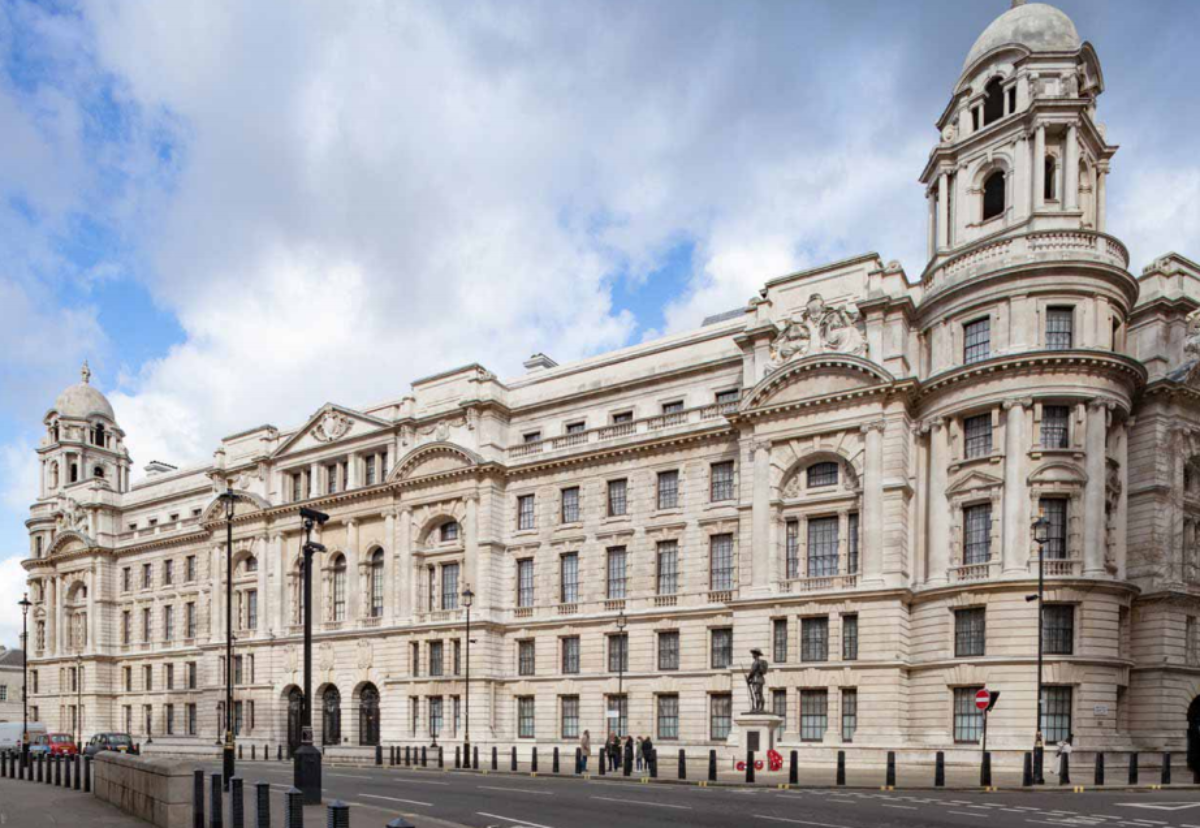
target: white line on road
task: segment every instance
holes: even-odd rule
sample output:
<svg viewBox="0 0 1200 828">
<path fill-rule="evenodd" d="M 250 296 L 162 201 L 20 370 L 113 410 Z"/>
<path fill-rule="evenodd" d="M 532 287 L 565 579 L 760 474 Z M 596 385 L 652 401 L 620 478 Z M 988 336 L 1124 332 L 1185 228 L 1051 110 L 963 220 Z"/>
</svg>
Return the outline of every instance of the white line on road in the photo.
<svg viewBox="0 0 1200 828">
<path fill-rule="evenodd" d="M 359 792 L 358 796 L 366 798 L 370 798 L 383 800 L 391 802 L 410 804 L 428 807 L 433 807 L 432 803 L 385 796 L 368 794 Z"/>
<path fill-rule="evenodd" d="M 953 814 L 984 818 L 988 818 L 987 814 L 980 814 L 975 812 L 950 810 L 947 812 Z"/>
<path fill-rule="evenodd" d="M 819 828 L 849 828 L 846 826 L 825 823 L 785 818 L 766 815 L 754 815 L 756 818 L 785 823 L 812 826 Z"/>
<path fill-rule="evenodd" d="M 342 774 L 330 773 L 329 776 L 339 778 L 347 778 L 374 781 L 375 777 L 360 775 Z"/>
<path fill-rule="evenodd" d="M 918 809 L 914 806 L 895 805 L 889 804 L 881 804 L 880 808 L 881 807 L 897 809 L 912 810 L 916 810 Z"/>
<path fill-rule="evenodd" d="M 551 827 L 524 820 L 485 812 L 478 812 L 476 814 L 495 819 L 498 819 L 524 826 L 531 826 L 531 828 L 549 828 Z"/>
<path fill-rule="evenodd" d="M 658 803 L 641 800 L 632 800 L 607 797 L 592 796 L 591 799 L 618 803 L 631 804 L 653 807 L 691 810 L 691 806 Z"/>
<path fill-rule="evenodd" d="M 497 791 L 510 792 L 516 792 L 540 795 L 554 795 L 553 792 L 547 791 L 532 790 L 508 787 L 496 786 L 476 786 L 477 788 Z"/>
<path fill-rule="evenodd" d="M 397 782 L 424 785 L 429 785 L 448 786 L 449 782 L 441 782 L 428 780 L 407 779 L 396 777 L 385 780 L 389 782 Z"/>
</svg>

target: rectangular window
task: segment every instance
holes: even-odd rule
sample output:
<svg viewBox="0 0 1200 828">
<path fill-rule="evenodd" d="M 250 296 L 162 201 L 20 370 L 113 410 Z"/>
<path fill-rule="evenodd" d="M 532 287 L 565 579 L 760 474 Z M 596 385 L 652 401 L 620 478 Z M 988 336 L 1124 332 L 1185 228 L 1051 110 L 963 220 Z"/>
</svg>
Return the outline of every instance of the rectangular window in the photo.
<svg viewBox="0 0 1200 828">
<path fill-rule="evenodd" d="M 680 661 L 680 635 L 678 631 L 667 631 L 658 633 L 658 670 L 663 671 L 673 671 L 679 669 Z"/>
<path fill-rule="evenodd" d="M 164 606 L 163 611 L 164 637 L 164 641 L 171 642 L 174 638 L 174 606 Z"/>
<path fill-rule="evenodd" d="M 626 547 L 612 547 L 607 550 L 607 584 L 606 595 L 609 600 L 625 599 L 626 595 Z"/>
<path fill-rule="evenodd" d="M 963 531 L 964 565 L 987 564 L 990 560 L 990 552 L 992 521 L 991 503 L 983 503 L 963 508 Z"/>
<path fill-rule="evenodd" d="M 539 430 L 532 431 L 523 433 L 522 438 L 523 444 L 530 445 L 541 441 L 541 431 Z"/>
<path fill-rule="evenodd" d="M 1072 688 L 1068 686 L 1045 686 L 1043 692 L 1042 732 L 1045 743 L 1053 745 L 1072 736 Z"/>
<path fill-rule="evenodd" d="M 715 404 L 728 404 L 737 403 L 740 398 L 740 393 L 738 389 L 729 389 L 720 391 L 715 394 Z"/>
<path fill-rule="evenodd" d="M 583 433 L 586 429 L 586 421 L 576 421 L 566 425 L 565 433 L 568 435 Z"/>
<path fill-rule="evenodd" d="M 1075 606 L 1067 604 L 1049 604 L 1043 606 L 1043 648 L 1046 655 L 1073 655 Z"/>
<path fill-rule="evenodd" d="M 679 473 L 676 469 L 657 473 L 657 508 L 661 510 L 678 508 L 679 504 L 678 498 L 679 492 Z"/>
<path fill-rule="evenodd" d="M 194 661 L 187 663 L 187 689 L 192 690 L 197 689 L 197 665 Z"/>
<path fill-rule="evenodd" d="M 818 462 L 809 466 L 806 472 L 806 484 L 808 488 L 817 488 L 836 485 L 838 481 L 839 465 L 834 462 Z"/>
<path fill-rule="evenodd" d="M 859 513 L 853 512 L 848 515 L 848 553 L 847 570 L 848 574 L 857 574 L 859 570 L 860 554 L 860 526 Z"/>
<path fill-rule="evenodd" d="M 801 618 L 801 660 L 807 662 L 828 661 L 829 622 L 827 617 Z"/>
<path fill-rule="evenodd" d="M 565 604 L 577 604 L 579 597 L 579 559 L 577 551 L 561 555 L 560 562 L 560 603 Z"/>
<path fill-rule="evenodd" d="M 329 464 L 325 466 L 326 490 L 326 494 L 336 494 L 338 491 L 338 483 L 339 477 L 337 464 Z"/>
<path fill-rule="evenodd" d="M 197 705 L 194 703 L 190 703 L 185 706 L 187 719 L 186 732 L 188 736 L 193 736 L 197 735 Z"/>
<path fill-rule="evenodd" d="M 853 661 L 858 659 L 859 637 L 858 614 L 848 614 L 842 616 L 842 638 L 843 648 L 842 657 L 844 661 Z"/>
<path fill-rule="evenodd" d="M 152 564 L 146 562 L 142 567 L 142 589 L 149 589 L 152 585 Z"/>
<path fill-rule="evenodd" d="M 828 691 L 824 689 L 801 689 L 800 694 L 800 736 L 802 741 L 823 741 L 825 732 L 828 728 Z"/>
<path fill-rule="evenodd" d="M 710 698 L 710 736 L 713 741 L 727 741 L 731 728 L 732 714 L 732 694 L 712 694 Z"/>
<path fill-rule="evenodd" d="M 684 411 L 684 401 L 679 400 L 662 404 L 662 414 L 667 415 L 680 413 Z"/>
<path fill-rule="evenodd" d="M 607 502 L 608 514 L 610 517 L 617 516 L 623 516 L 627 514 L 627 479 L 610 480 L 607 485 Z"/>
<path fill-rule="evenodd" d="M 801 577 L 799 566 L 799 520 L 790 520 L 786 522 L 785 539 L 786 578 L 791 581 Z"/>
<path fill-rule="evenodd" d="M 831 517 L 815 518 L 808 520 L 808 548 L 807 553 L 808 577 L 828 577 L 838 574 L 839 520 L 835 515 Z"/>
<path fill-rule="evenodd" d="M 733 537 L 730 533 L 710 536 L 710 589 L 716 591 L 727 591 L 733 589 Z"/>
<path fill-rule="evenodd" d="M 628 671 L 628 635 L 623 633 L 608 636 L 609 651 L 608 656 L 608 666 L 609 672 L 616 673 Z"/>
<path fill-rule="evenodd" d="M 779 735 L 787 729 L 787 713 L 788 701 L 786 688 L 780 688 L 771 690 L 771 707 L 773 714 L 781 718 L 781 722 L 776 731 Z"/>
<path fill-rule="evenodd" d="M 1042 407 L 1041 438 L 1040 442 L 1043 448 L 1058 449 L 1064 449 L 1069 448 L 1069 430 L 1070 408 L 1066 406 L 1055 406 L 1047 405 Z"/>
<path fill-rule="evenodd" d="M 976 458 L 990 455 L 993 449 L 993 430 L 992 417 L 990 413 L 966 418 L 963 421 L 965 454 L 966 458 Z"/>
<path fill-rule="evenodd" d="M 247 606 L 246 617 L 246 628 L 250 630 L 257 630 L 258 613 L 257 590 L 248 590 L 246 593 Z"/>
<path fill-rule="evenodd" d="M 364 486 L 373 486 L 376 482 L 376 458 L 372 454 L 364 458 Z"/>
<path fill-rule="evenodd" d="M 174 560 L 166 560 L 164 563 L 163 579 L 164 585 L 172 585 L 174 581 L 173 575 L 174 569 Z"/>
<path fill-rule="evenodd" d="M 174 671 L 174 664 L 167 664 L 164 666 L 165 684 L 165 689 L 170 690 L 175 690 Z"/>
<path fill-rule="evenodd" d="M 122 571 L 122 591 L 127 592 L 131 591 L 132 588 L 131 583 L 131 567 L 125 567 Z"/>
<path fill-rule="evenodd" d="M 152 634 L 151 611 L 149 607 L 143 608 L 142 615 L 143 638 L 143 642 L 150 642 Z"/>
<path fill-rule="evenodd" d="M 953 692 L 954 741 L 960 743 L 977 743 L 981 740 L 983 721 L 983 713 L 976 707 L 975 700 L 976 695 L 982 687 L 956 687 Z"/>
<path fill-rule="evenodd" d="M 1064 559 L 1068 558 L 1067 539 L 1067 529 L 1068 523 L 1067 500 L 1063 498 L 1040 498 L 1039 507 L 1042 514 L 1048 522 L 1047 531 L 1047 539 L 1042 549 L 1045 559 Z"/>
<path fill-rule="evenodd" d="M 632 411 L 625 411 L 612 414 L 612 424 L 627 424 L 633 422 L 634 416 Z"/>
<path fill-rule="evenodd" d="M 185 606 L 185 635 L 187 639 L 194 639 L 196 634 L 196 606 L 195 602 L 188 602 Z"/>
<path fill-rule="evenodd" d="M 442 641 L 433 641 L 428 643 L 428 653 L 429 675 L 433 677 L 441 677 L 444 673 L 444 650 Z"/>
<path fill-rule="evenodd" d="M 303 481 L 303 474 L 298 472 L 290 475 L 291 491 L 291 498 L 293 502 L 304 500 Z"/>
<path fill-rule="evenodd" d="M 534 603 L 534 559 L 524 559 L 517 562 L 518 572 L 517 607 L 532 607 Z"/>
<path fill-rule="evenodd" d="M 580 638 L 577 636 L 571 636 L 562 638 L 562 672 L 565 674 L 578 674 L 580 671 Z"/>
<path fill-rule="evenodd" d="M 150 664 L 143 667 L 143 689 L 148 692 L 153 690 L 153 668 Z"/>
<path fill-rule="evenodd" d="M 984 656 L 986 647 L 986 611 L 984 607 L 955 610 L 955 657 L 971 657 Z"/>
<path fill-rule="evenodd" d="M 657 595 L 675 595 L 678 589 L 678 545 L 676 540 L 657 542 Z"/>
<path fill-rule="evenodd" d="M 679 736 L 679 699 L 677 695 L 658 695 L 657 735 L 660 740 L 677 740 Z"/>
<path fill-rule="evenodd" d="M 963 325 L 964 345 L 964 364 L 970 364 L 988 359 L 990 355 L 990 318 L 985 317 Z"/>
<path fill-rule="evenodd" d="M 1047 310 L 1046 321 L 1046 349 L 1051 350 L 1070 350 L 1073 346 L 1073 329 L 1074 309 L 1070 307 L 1052 307 Z"/>
<path fill-rule="evenodd" d="M 628 698 L 623 695 L 613 695 L 607 697 L 607 720 L 608 729 L 618 734 L 628 734 Z"/>
<path fill-rule="evenodd" d="M 580 491 L 579 487 L 572 487 L 561 490 L 561 523 L 572 523 L 580 521 Z"/>
<path fill-rule="evenodd" d="M 122 644 L 127 645 L 131 643 L 131 612 L 126 610 L 122 612 Z"/>
<path fill-rule="evenodd" d="M 518 734 L 519 738 L 535 738 L 535 732 L 534 697 L 520 697 L 518 700 Z"/>
<path fill-rule="evenodd" d="M 443 722 L 443 699 L 440 697 L 432 697 L 428 699 L 429 723 L 429 732 L 431 736 L 437 736 L 441 734 Z"/>
<path fill-rule="evenodd" d="M 441 572 L 441 585 L 442 589 L 441 606 L 443 610 L 454 610 L 458 608 L 459 604 L 459 564 L 443 564 Z"/>
<path fill-rule="evenodd" d="M 857 688 L 846 688 L 841 691 L 841 738 L 843 742 L 848 743 L 853 742 L 853 738 L 857 728 Z"/>
<path fill-rule="evenodd" d="M 535 675 L 535 646 L 533 640 L 524 640 L 518 642 L 518 674 L 521 676 L 531 676 Z"/>
<path fill-rule="evenodd" d="M 164 730 L 167 735 L 174 735 L 175 730 L 174 723 L 174 705 L 169 703 L 164 706 Z"/>
<path fill-rule="evenodd" d="M 456 676 L 461 675 L 461 659 L 462 649 L 461 640 L 456 638 L 452 642 L 452 660 L 453 674 Z"/>
<path fill-rule="evenodd" d="M 734 499 L 734 464 L 732 460 L 712 464 L 710 476 L 710 500 L 714 502 Z"/>
<path fill-rule="evenodd" d="M 197 559 L 195 555 L 189 555 L 186 559 L 186 580 L 189 582 L 194 582 L 197 578 Z"/>
<path fill-rule="evenodd" d="M 561 736 L 565 739 L 577 739 L 580 735 L 580 708 L 578 696 L 563 696 L 561 700 Z"/>
<path fill-rule="evenodd" d="M 773 658 L 776 663 L 785 663 L 788 659 L 788 619 L 774 619 L 772 623 L 773 625 Z"/>
<path fill-rule="evenodd" d="M 731 667 L 733 662 L 733 630 L 729 628 L 713 629 L 711 635 L 711 668 L 716 669 L 725 669 Z"/>
<path fill-rule="evenodd" d="M 530 530 L 535 528 L 535 500 L 533 494 L 518 496 L 518 513 L 517 530 Z"/>
</svg>

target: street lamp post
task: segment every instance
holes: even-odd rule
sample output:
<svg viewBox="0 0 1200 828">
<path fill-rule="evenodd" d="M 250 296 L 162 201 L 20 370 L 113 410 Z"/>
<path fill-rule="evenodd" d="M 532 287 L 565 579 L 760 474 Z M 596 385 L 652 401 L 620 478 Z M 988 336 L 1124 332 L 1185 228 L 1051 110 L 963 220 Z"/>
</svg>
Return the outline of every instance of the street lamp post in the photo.
<svg viewBox="0 0 1200 828">
<path fill-rule="evenodd" d="M 301 745 L 294 753 L 294 786 L 301 791 L 303 804 L 321 804 L 321 752 L 313 745 L 312 706 L 312 558 L 314 554 L 326 552 L 324 545 L 310 540 L 314 524 L 322 525 L 330 519 L 327 514 L 309 508 L 300 508 L 305 536 L 302 559 L 304 630 L 304 692 L 301 713 Z"/>
<path fill-rule="evenodd" d="M 1044 784 L 1044 746 L 1042 729 L 1043 713 L 1043 654 L 1044 650 L 1043 633 L 1044 563 L 1045 545 L 1048 540 L 1049 520 L 1043 515 L 1039 515 L 1032 523 L 1034 539 L 1038 546 L 1038 579 L 1037 594 L 1025 597 L 1027 601 L 1037 601 L 1037 669 L 1036 686 L 1037 702 L 1036 709 L 1037 720 L 1033 753 L 1034 781 L 1038 784 Z"/>
<path fill-rule="evenodd" d="M 76 678 L 77 694 L 76 719 L 75 723 L 77 732 L 76 737 L 77 750 L 82 750 L 82 716 L 83 662 L 83 657 L 81 653 L 76 656 Z"/>
<path fill-rule="evenodd" d="M 617 730 L 620 731 L 622 705 L 626 710 L 628 709 L 623 690 L 623 675 L 628 654 L 628 642 L 624 635 L 627 622 L 624 612 L 620 610 L 616 624 L 618 629 L 621 646 L 620 658 L 618 660 L 619 675 L 618 694 L 618 705 Z M 625 735 L 619 732 L 618 736 Z"/>
<path fill-rule="evenodd" d="M 470 657 L 471 635 L 471 609 L 473 602 L 474 594 L 468 585 L 461 596 L 466 613 L 465 683 L 466 681 L 465 697 L 464 744 L 464 764 L 466 768 L 471 768 L 470 719 L 470 690 L 471 666 Z"/>
<path fill-rule="evenodd" d="M 233 553 L 232 542 L 232 528 L 237 496 L 229 486 L 219 497 L 224 503 L 226 522 L 227 569 L 226 576 L 226 620 L 227 624 L 226 669 L 225 736 L 223 747 L 223 786 L 228 791 L 231 779 L 235 773 L 235 758 L 233 712 L 233 637 L 232 614 L 232 583 L 233 579 L 232 566 Z"/>
<path fill-rule="evenodd" d="M 22 765 L 27 767 L 29 754 L 28 741 L 28 690 L 27 683 L 28 671 L 27 667 L 28 657 L 28 643 L 27 618 L 29 609 L 32 605 L 26 593 L 18 604 L 22 610 L 23 620 L 22 637 L 23 679 L 22 695 L 23 705 L 22 754 Z"/>
</svg>

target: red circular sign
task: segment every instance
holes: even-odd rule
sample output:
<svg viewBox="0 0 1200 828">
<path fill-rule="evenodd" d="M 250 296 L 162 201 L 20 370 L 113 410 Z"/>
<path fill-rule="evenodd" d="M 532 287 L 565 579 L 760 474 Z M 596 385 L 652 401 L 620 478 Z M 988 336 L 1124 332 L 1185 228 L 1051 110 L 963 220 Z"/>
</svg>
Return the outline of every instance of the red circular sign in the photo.
<svg viewBox="0 0 1200 828">
<path fill-rule="evenodd" d="M 975 696 L 975 703 L 978 710 L 986 711 L 990 703 L 991 696 L 989 691 L 986 689 L 980 689 Z"/>
</svg>

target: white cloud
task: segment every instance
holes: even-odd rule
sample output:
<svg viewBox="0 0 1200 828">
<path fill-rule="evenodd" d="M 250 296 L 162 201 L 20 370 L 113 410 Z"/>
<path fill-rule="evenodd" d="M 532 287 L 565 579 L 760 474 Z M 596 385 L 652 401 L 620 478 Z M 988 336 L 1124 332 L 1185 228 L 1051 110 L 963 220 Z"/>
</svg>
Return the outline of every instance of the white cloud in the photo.
<svg viewBox="0 0 1200 828">
<path fill-rule="evenodd" d="M 21 555 L 14 555 L 10 557 L 0 559 L 0 608 L 4 608 L 0 613 L 0 644 L 10 648 L 15 648 L 20 645 L 22 617 L 17 604 L 25 593 L 26 573 L 20 564 Z"/>
</svg>

